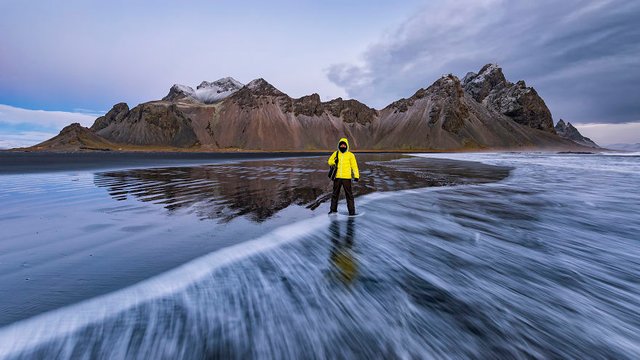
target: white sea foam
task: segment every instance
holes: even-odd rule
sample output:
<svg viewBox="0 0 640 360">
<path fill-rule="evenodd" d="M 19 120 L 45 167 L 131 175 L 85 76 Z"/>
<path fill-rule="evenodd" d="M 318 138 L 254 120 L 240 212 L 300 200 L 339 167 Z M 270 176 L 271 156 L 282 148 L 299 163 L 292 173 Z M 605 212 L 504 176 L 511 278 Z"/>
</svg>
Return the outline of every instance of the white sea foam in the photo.
<svg viewBox="0 0 640 360">
<path fill-rule="evenodd" d="M 636 174 L 640 169 L 640 164 L 636 162 L 624 162 L 604 163 L 598 160 L 598 156 L 621 156 L 626 157 L 639 155 L 632 155 L 620 153 L 571 154 L 528 153 L 486 153 L 440 153 L 428 154 L 418 153 L 409 155 L 420 157 L 482 162 L 489 165 L 508 166 L 512 166 L 516 164 L 545 166 L 547 168 L 556 168 L 587 171 L 612 172 L 626 174 Z M 520 169 L 528 169 L 525 166 Z"/>
<path fill-rule="evenodd" d="M 601 155 L 616 156 L 640 156 L 640 152 L 603 152 L 599 154 Z"/>
<path fill-rule="evenodd" d="M 143 303 L 179 292 L 211 273 L 215 269 L 253 255 L 288 243 L 328 224 L 329 220 L 325 215 L 313 218 L 279 228 L 261 237 L 208 254 L 164 273 L 127 288 L 55 310 L 12 324 L 0 330 L 0 358 L 5 357 L 78 330 L 93 323 L 98 322 Z M 57 331 L 50 331 L 53 326 Z"/>
</svg>

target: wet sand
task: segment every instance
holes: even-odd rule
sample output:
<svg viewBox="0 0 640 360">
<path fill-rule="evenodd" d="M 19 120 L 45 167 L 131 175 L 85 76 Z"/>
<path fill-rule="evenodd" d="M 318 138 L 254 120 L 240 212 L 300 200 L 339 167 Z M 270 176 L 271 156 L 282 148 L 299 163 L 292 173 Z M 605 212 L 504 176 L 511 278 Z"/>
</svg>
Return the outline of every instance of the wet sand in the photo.
<svg viewBox="0 0 640 360">
<path fill-rule="evenodd" d="M 213 157 L 156 159 L 150 162 L 140 157 L 113 158 L 95 165 L 88 160 L 106 154 L 66 154 L 49 164 L 46 159 L 33 157 L 29 163 L 12 167 L 13 173 L 22 167 L 27 173 L 0 176 L 0 200 L 4 205 L 0 211 L 0 225 L 4 228 L 0 243 L 0 326 L 69 304 L 117 290 L 173 268 L 197 257 L 225 247 L 258 237 L 281 226 L 328 212 L 330 182 L 326 176 L 326 156 L 288 158 L 278 153 L 278 159 L 245 161 L 247 153 L 236 156 L 217 155 Z M 396 154 L 360 154 L 358 158 L 361 170 L 361 181 L 353 186 L 356 197 L 373 192 L 492 182 L 503 179 L 509 175 L 509 169 L 472 162 L 407 157 Z M 165 167 L 92 171 L 87 169 L 159 165 L 168 160 L 175 167 Z M 213 165 L 189 165 L 189 161 L 199 162 L 212 160 L 219 162 Z M 58 170 L 54 172 L 41 173 L 45 168 Z M 78 166 L 69 168 L 69 158 Z M 255 157 L 275 156 L 262 153 Z"/>
<path fill-rule="evenodd" d="M 227 152 L 223 153 L 201 152 L 34 152 L 0 151 L 0 174 L 20 174 L 31 173 L 93 170 L 123 168 L 159 167 L 197 165 L 243 160 L 276 158 L 283 158 L 316 156 L 320 153 L 302 152 Z"/>
</svg>

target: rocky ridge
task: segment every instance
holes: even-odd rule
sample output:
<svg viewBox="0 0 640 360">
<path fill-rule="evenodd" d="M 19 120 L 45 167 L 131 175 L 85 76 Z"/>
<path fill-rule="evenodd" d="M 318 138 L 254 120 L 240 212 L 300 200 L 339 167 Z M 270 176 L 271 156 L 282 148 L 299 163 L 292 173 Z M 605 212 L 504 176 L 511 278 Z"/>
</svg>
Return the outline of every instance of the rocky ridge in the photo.
<svg viewBox="0 0 640 360">
<path fill-rule="evenodd" d="M 131 109 L 124 103 L 118 103 L 105 115 L 96 119 L 90 131 L 111 143 L 145 146 L 174 147 L 204 151 L 235 150 L 317 150 L 334 148 L 336 139 L 343 136 L 350 138 L 354 149 L 388 150 L 458 150 L 462 149 L 565 148 L 577 147 L 578 143 L 557 136 L 549 110 L 536 92 L 522 81 L 513 84 L 507 81 L 499 66 L 488 64 L 477 73 L 469 73 L 462 81 L 452 74 L 445 75 L 426 88 L 419 89 L 411 97 L 393 102 L 381 110 L 374 109 L 356 100 L 339 98 L 323 102 L 317 93 L 293 99 L 262 78 L 255 79 L 244 86 L 232 78 L 225 78 L 212 82 L 203 82 L 196 88 L 175 84 L 163 99 L 141 104 Z"/>
<path fill-rule="evenodd" d="M 583 136 L 570 122 L 565 123 L 561 118 L 555 126 L 555 130 L 560 137 L 570 140 L 580 145 L 593 148 L 600 148 L 595 142 L 588 138 Z"/>
<path fill-rule="evenodd" d="M 175 84 L 171 87 L 169 93 L 161 100 L 166 101 L 176 101 L 180 100 L 187 101 L 192 101 L 197 103 L 210 104 L 217 102 L 231 95 L 242 88 L 243 84 L 231 77 L 227 77 L 211 82 L 203 81 L 197 86 L 195 90 L 189 86 L 179 84 Z"/>
<path fill-rule="evenodd" d="M 486 64 L 479 73 L 469 72 L 462 80 L 464 89 L 476 100 L 489 108 L 509 117 L 519 124 L 549 132 L 555 133 L 551 113 L 543 100 L 532 87 L 527 87 L 523 79 L 515 83 L 508 82 L 499 66 L 493 64 Z"/>
<path fill-rule="evenodd" d="M 116 148 L 118 145 L 99 136 L 89 129 L 80 125 L 79 123 L 72 123 L 62 129 L 58 135 L 33 147 L 35 150 L 56 151 L 98 150 L 104 151 Z"/>
</svg>

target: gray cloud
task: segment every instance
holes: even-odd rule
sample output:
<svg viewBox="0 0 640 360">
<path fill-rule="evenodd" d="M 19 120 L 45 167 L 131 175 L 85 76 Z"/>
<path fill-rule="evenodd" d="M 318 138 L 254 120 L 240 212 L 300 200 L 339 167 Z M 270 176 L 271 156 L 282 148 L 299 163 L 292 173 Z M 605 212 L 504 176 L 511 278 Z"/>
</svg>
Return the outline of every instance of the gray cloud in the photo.
<svg viewBox="0 0 640 360">
<path fill-rule="evenodd" d="M 441 1 L 431 2 L 393 31 L 386 34 L 365 52 L 360 64 L 334 64 L 327 71 L 328 79 L 345 89 L 350 96 L 380 108 L 398 98 L 412 95 L 415 90 L 429 85 L 445 72 L 462 76 L 469 71 L 477 71 L 484 63 L 495 62 L 502 66 L 506 76 L 512 81 L 523 79 L 538 90 L 549 106 L 555 119 L 563 118 L 575 123 L 619 123 L 640 120 L 640 102 L 636 96 L 640 75 L 640 2 L 630 2 L 621 0 L 595 1 L 570 0 L 561 2 L 546 0 L 539 1 L 477 0 Z"/>
</svg>

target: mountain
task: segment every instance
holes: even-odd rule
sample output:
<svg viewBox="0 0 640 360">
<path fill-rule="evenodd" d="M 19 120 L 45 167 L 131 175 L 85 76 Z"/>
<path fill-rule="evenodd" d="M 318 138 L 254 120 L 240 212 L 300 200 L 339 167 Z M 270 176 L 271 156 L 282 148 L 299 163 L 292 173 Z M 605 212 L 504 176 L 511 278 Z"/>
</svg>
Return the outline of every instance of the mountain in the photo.
<svg viewBox="0 0 640 360">
<path fill-rule="evenodd" d="M 123 103 L 116 104 L 108 113 L 97 119 L 91 129 L 98 135 L 113 142 L 135 145 L 147 145 L 191 148 L 196 147 L 203 150 L 238 149 L 274 150 L 292 149 L 307 150 L 333 148 L 337 139 L 344 134 L 360 135 L 360 130 L 377 115 L 377 111 L 355 100 L 336 99 L 321 103 L 318 93 L 296 99 L 290 97 L 263 79 L 256 79 L 237 90 L 233 87 L 224 98 L 212 103 L 199 100 L 181 86 L 174 85 L 163 100 L 144 103 L 130 109 Z M 354 137 L 354 146 L 359 143 Z"/>
<path fill-rule="evenodd" d="M 640 152 L 640 143 L 631 144 L 627 143 L 618 143 L 616 144 L 611 144 L 604 146 L 606 149 L 616 150 L 634 152 Z"/>
<path fill-rule="evenodd" d="M 124 103 L 118 103 L 106 114 L 98 118 L 90 129 L 92 133 L 110 143 L 155 148 L 180 148 L 199 151 L 242 150 L 322 150 L 335 148 L 337 139 L 343 136 L 350 138 L 353 149 L 386 150 L 448 150 L 545 148 L 550 149 L 565 149 L 581 147 L 577 143 L 560 137 L 556 133 L 549 110 L 534 89 L 526 86 L 522 80 L 514 84 L 506 80 L 500 68 L 489 63 L 477 73 L 469 73 L 462 81 L 453 75 L 445 75 L 426 88 L 421 88 L 410 97 L 398 100 L 378 111 L 356 100 L 339 98 L 323 102 L 317 93 L 293 99 L 262 78 L 256 79 L 244 85 L 229 77 L 210 82 L 203 81 L 197 88 L 175 84 L 163 99 L 140 104 L 131 109 Z"/>
<path fill-rule="evenodd" d="M 118 145 L 111 142 L 97 135 L 89 129 L 80 125 L 79 123 L 74 123 L 63 128 L 57 136 L 33 146 L 32 149 L 37 150 L 73 151 L 78 150 L 108 150 L 116 148 Z"/>
<path fill-rule="evenodd" d="M 396 101 L 380 111 L 380 117 L 373 125 L 373 148 L 382 149 L 390 148 L 409 149 L 433 149 L 437 150 L 458 149 L 507 148 L 530 147 L 562 147 L 567 145 L 566 141 L 549 132 L 521 125 L 510 118 L 496 111 L 489 105 L 479 102 L 469 93 L 465 91 L 460 80 L 452 75 L 445 75 L 428 88 L 418 90 L 412 97 Z"/>
<path fill-rule="evenodd" d="M 188 86 L 178 84 L 174 84 L 167 95 L 162 100 L 166 101 L 189 100 L 206 104 L 211 104 L 221 100 L 229 96 L 243 87 L 243 84 L 236 80 L 230 77 L 226 77 L 212 82 L 204 81 L 194 89 Z"/>
<path fill-rule="evenodd" d="M 590 139 L 584 136 L 569 122 L 565 124 L 564 120 L 561 118 L 555 126 L 556 133 L 561 137 L 573 141 L 578 144 L 584 146 L 594 148 L 600 148 L 597 144 Z"/>
<path fill-rule="evenodd" d="M 175 103 L 162 101 L 142 103 L 130 110 L 126 103 L 118 103 L 105 115 L 96 119 L 91 129 L 96 135 L 115 143 L 134 145 L 147 145 L 177 147 L 192 147 L 199 144 L 198 139 L 194 131 L 191 119 L 182 111 L 180 106 Z"/>
<path fill-rule="evenodd" d="M 494 64 L 486 64 L 479 73 L 469 72 L 462 80 L 464 89 L 476 100 L 489 108 L 507 116 L 520 124 L 552 133 L 555 133 L 551 113 L 543 100 L 532 87 L 527 87 L 523 79 L 514 84 L 506 80 L 501 68 Z"/>
</svg>

